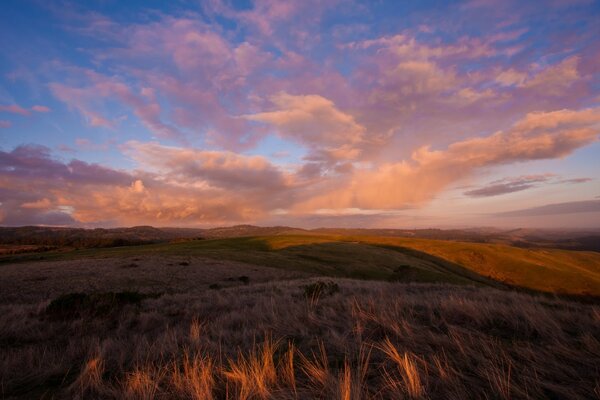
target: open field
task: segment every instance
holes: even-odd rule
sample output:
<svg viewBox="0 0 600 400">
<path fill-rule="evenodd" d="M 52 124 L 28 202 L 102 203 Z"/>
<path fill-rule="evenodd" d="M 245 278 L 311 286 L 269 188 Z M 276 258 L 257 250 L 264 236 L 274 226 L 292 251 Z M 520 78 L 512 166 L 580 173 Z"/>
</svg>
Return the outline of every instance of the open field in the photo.
<svg viewBox="0 0 600 400">
<path fill-rule="evenodd" d="M 72 250 L 3 256 L 0 266 L 0 398 L 112 399 L 452 399 L 600 399 L 600 310 L 597 297 L 587 296 L 585 304 L 547 294 L 598 295 L 599 253 L 525 249 L 501 245 L 411 238 L 296 234 L 186 241 L 126 247 Z"/>
</svg>

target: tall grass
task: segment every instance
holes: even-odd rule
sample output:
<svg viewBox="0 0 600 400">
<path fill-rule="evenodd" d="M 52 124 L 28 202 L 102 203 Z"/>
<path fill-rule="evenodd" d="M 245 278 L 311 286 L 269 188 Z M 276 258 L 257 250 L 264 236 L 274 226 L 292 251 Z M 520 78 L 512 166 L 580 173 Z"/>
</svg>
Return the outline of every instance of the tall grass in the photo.
<svg viewBox="0 0 600 400">
<path fill-rule="evenodd" d="M 431 399 L 542 399 L 546 398 L 585 399 L 597 398 L 600 393 L 600 318 L 599 307 L 491 289 L 438 285 L 415 285 L 337 280 L 341 291 L 312 300 L 303 295 L 307 280 L 252 285 L 191 295 L 183 293 L 142 300 L 141 305 L 126 305 L 121 311 L 101 316 L 79 316 L 70 320 L 52 320 L 44 314 L 48 301 L 35 305 L 0 305 L 0 397 L 16 398 L 183 399 Z"/>
</svg>

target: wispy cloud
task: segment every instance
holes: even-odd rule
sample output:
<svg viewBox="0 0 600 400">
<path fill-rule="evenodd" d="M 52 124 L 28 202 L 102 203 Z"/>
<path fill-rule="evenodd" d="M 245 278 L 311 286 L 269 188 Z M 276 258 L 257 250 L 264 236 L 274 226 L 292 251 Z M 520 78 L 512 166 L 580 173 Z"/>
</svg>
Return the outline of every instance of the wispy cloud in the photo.
<svg viewBox="0 0 600 400">
<path fill-rule="evenodd" d="M 542 184 L 578 184 L 592 181 L 592 178 L 578 178 L 562 179 L 561 177 L 554 174 L 545 174 L 541 175 L 531 175 L 509 178 L 504 178 L 490 183 L 481 187 L 464 192 L 464 195 L 471 197 L 491 197 L 525 190 L 538 187 Z"/>
<path fill-rule="evenodd" d="M 559 203 L 551 204 L 519 210 L 497 213 L 494 215 L 501 217 L 522 217 L 541 216 L 578 213 L 600 213 L 600 200 L 588 200 L 586 201 L 580 201 Z"/>
</svg>

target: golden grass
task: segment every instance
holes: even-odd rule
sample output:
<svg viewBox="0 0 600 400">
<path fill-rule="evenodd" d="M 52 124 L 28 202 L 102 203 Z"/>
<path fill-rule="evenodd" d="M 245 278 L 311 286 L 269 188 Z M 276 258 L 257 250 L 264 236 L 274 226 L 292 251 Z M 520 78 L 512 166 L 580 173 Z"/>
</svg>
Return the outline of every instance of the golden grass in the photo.
<svg viewBox="0 0 600 400">
<path fill-rule="evenodd" d="M 211 358 L 199 356 L 191 356 L 187 351 L 183 355 L 182 368 L 175 362 L 173 363 L 171 379 L 177 393 L 188 398 L 196 400 L 213 400 L 213 391 L 215 386 L 214 369 L 214 362 Z"/>
<path fill-rule="evenodd" d="M 401 355 L 390 339 L 386 337 L 380 347 L 380 348 L 394 363 L 402 380 L 399 380 L 386 371 L 386 379 L 390 387 L 401 393 L 404 392 L 408 393 L 410 398 L 418 398 L 423 396 L 424 392 L 424 388 L 421 380 L 420 373 L 416 364 L 414 355 L 405 352 Z M 405 384 L 398 390 L 400 381 Z"/>
</svg>

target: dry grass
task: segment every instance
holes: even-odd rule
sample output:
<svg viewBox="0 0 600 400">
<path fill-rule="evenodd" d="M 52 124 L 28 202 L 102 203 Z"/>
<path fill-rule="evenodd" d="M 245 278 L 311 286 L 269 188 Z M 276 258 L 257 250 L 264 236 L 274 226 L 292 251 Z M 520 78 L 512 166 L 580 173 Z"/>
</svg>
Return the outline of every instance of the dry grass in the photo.
<svg viewBox="0 0 600 400">
<path fill-rule="evenodd" d="M 36 262 L 0 265 L 0 303 L 34 303 L 66 293 L 75 292 L 111 292 L 128 291 L 182 293 L 204 292 L 212 284 L 217 284 L 222 287 L 243 286 L 245 282 L 239 278 L 247 277 L 250 284 L 311 276 L 300 271 L 291 271 L 281 268 L 272 268 L 232 261 L 217 261 L 200 257 L 164 256 L 143 255 L 122 258 L 102 259 L 87 259 L 45 262 Z"/>
<path fill-rule="evenodd" d="M 126 306 L 118 312 L 101 316 L 81 316 L 68 320 L 47 319 L 45 312 L 49 299 L 35 304 L 0 304 L 0 398 L 197 399 L 410 399 L 421 398 L 444 399 L 542 399 L 546 398 L 583 399 L 597 398 L 600 391 L 600 313 L 599 307 L 486 288 L 335 280 L 341 291 L 312 301 L 304 296 L 304 287 L 315 280 L 297 280 L 252 284 L 223 289 L 170 294 Z"/>
</svg>

